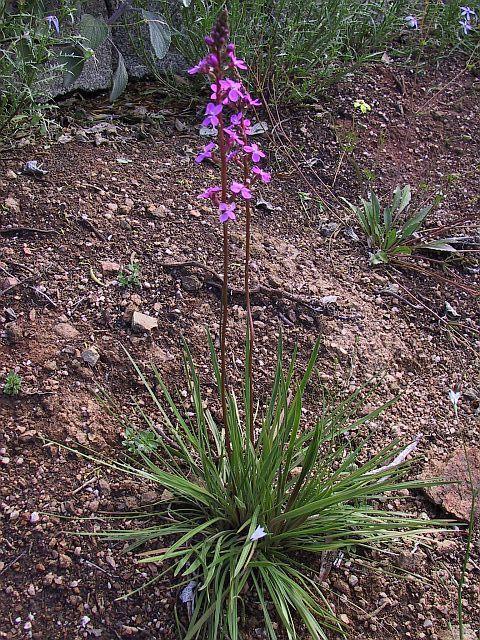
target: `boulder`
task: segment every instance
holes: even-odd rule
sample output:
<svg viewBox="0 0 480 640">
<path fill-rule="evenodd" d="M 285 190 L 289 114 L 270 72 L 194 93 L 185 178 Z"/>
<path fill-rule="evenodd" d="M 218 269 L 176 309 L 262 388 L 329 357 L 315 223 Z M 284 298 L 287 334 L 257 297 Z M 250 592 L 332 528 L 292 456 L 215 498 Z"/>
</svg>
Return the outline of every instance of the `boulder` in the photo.
<svg viewBox="0 0 480 640">
<path fill-rule="evenodd" d="M 128 26 L 124 26 L 122 19 L 115 21 L 115 27 L 109 26 L 109 38 L 96 49 L 93 57 L 86 61 L 81 74 L 71 86 L 65 87 L 63 79 L 59 77 L 49 81 L 45 96 L 51 98 L 68 93 L 76 89 L 87 92 L 92 92 L 108 89 L 112 86 L 113 76 L 118 63 L 118 58 L 115 48 L 122 54 L 129 77 L 136 79 L 145 79 L 167 70 L 182 72 L 186 69 L 186 63 L 178 53 L 169 50 L 165 58 L 159 60 L 154 54 L 150 39 L 148 24 L 141 24 L 141 14 L 139 10 L 129 14 Z M 122 2 L 118 0 L 83 0 L 76 14 L 72 30 L 78 33 L 78 26 L 84 14 L 90 14 L 106 23 Z M 158 14 L 159 10 L 158 3 L 154 0 L 149 0 L 145 3 L 140 3 L 149 11 Z M 50 0 L 47 4 L 46 12 L 55 15 L 59 0 Z M 68 29 L 68 25 L 62 24 L 62 30 Z M 179 17 L 174 14 L 173 19 L 178 22 Z M 133 0 L 132 5 L 137 5 Z M 139 22 L 137 27 L 135 21 Z"/>
<path fill-rule="evenodd" d="M 464 447 L 459 447 L 451 452 L 448 460 L 434 460 L 428 470 L 428 477 L 442 478 L 447 484 L 427 488 L 426 492 L 432 501 L 444 509 L 447 513 L 451 514 L 464 521 L 469 521 L 472 502 L 472 494 L 469 471 L 472 475 L 472 480 L 475 487 L 480 486 L 480 450 L 477 446 L 466 447 L 466 457 Z M 477 500 L 475 513 L 476 519 L 480 519 L 480 506 Z"/>
<path fill-rule="evenodd" d="M 93 92 L 107 89 L 112 85 L 113 70 L 112 44 L 109 38 L 96 49 L 94 56 L 85 62 L 82 72 L 76 81 L 70 86 L 66 88 L 64 85 L 63 78 L 55 78 L 51 83 L 49 89 L 49 93 L 51 97 L 65 94 L 76 89 L 88 92 Z M 73 30 L 78 33 L 78 25 L 84 14 L 89 14 L 99 19 L 104 21 L 108 20 L 109 14 L 105 0 L 84 0 L 76 14 Z M 48 12 L 54 14 L 55 8 L 58 4 L 57 0 L 52 0 L 47 7 Z M 61 28 L 66 28 L 64 24 Z"/>
<path fill-rule="evenodd" d="M 156 72 L 171 71 L 181 71 L 186 69 L 186 63 L 178 53 L 170 50 L 164 58 L 160 60 L 154 54 L 149 35 L 149 29 L 147 24 L 125 27 L 120 20 L 113 30 L 113 42 L 123 56 L 129 77 L 136 79 L 143 79 L 154 76 Z M 159 3 L 155 0 L 148 0 L 144 3 L 145 10 L 159 14 Z M 124 0 L 115 0 L 113 9 L 117 9 Z M 173 14 L 174 21 L 178 23 L 179 17 L 178 12 Z M 137 14 L 137 23 L 141 14 Z"/>
</svg>

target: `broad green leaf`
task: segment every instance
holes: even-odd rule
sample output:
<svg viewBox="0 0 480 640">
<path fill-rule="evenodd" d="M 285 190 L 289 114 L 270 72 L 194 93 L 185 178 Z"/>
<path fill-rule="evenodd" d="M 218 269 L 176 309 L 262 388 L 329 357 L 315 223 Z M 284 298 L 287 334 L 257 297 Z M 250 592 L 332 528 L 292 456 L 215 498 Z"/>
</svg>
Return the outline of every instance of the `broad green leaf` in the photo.
<svg viewBox="0 0 480 640">
<path fill-rule="evenodd" d="M 171 31 L 165 19 L 160 15 L 150 11 L 143 9 L 142 12 L 143 19 L 147 22 L 149 29 L 151 43 L 156 56 L 160 60 L 164 58 L 168 51 L 171 41 Z"/>
<path fill-rule="evenodd" d="M 380 224 L 380 204 L 378 198 L 374 192 L 372 192 L 371 197 L 372 215 L 374 220 L 376 224 Z"/>
<path fill-rule="evenodd" d="M 405 224 L 400 234 L 400 240 L 405 240 L 414 234 L 422 225 L 423 221 L 432 208 L 430 205 L 421 209 L 418 214 L 409 219 Z"/>
<path fill-rule="evenodd" d="M 398 214 L 399 214 L 410 204 L 411 198 L 411 190 L 410 185 L 407 184 L 401 191 L 400 194 L 400 200 L 398 208 Z"/>
<path fill-rule="evenodd" d="M 412 253 L 412 247 L 405 245 L 401 245 L 399 246 L 394 248 L 391 253 L 394 255 L 398 254 L 411 255 Z"/>
<path fill-rule="evenodd" d="M 388 263 L 388 258 L 387 254 L 383 251 L 379 251 L 376 253 L 371 255 L 370 260 L 370 261 L 372 265 L 386 264 Z"/>
<path fill-rule="evenodd" d="M 113 84 L 112 89 L 110 95 L 110 100 L 115 101 L 124 91 L 127 85 L 128 81 L 128 75 L 125 63 L 122 55 L 118 50 L 118 65 L 113 77 Z"/>
<path fill-rule="evenodd" d="M 396 229 L 390 229 L 390 230 L 387 234 L 385 242 L 383 246 L 383 250 L 387 251 L 394 245 L 397 240 L 397 233 Z"/>
<path fill-rule="evenodd" d="M 440 251 L 443 252 L 457 252 L 456 248 L 450 244 L 441 240 L 437 240 L 439 241 L 434 241 L 428 242 L 424 244 L 417 245 L 417 248 Z"/>
<path fill-rule="evenodd" d="M 85 38 L 87 46 L 94 50 L 96 50 L 107 38 L 109 34 L 109 30 L 107 24 L 90 14 L 83 14 L 80 21 L 79 26 L 80 35 Z"/>
<path fill-rule="evenodd" d="M 65 88 L 70 88 L 78 77 L 79 77 L 83 69 L 85 62 L 85 53 L 79 46 L 71 45 L 73 46 L 68 46 L 63 49 L 59 57 L 59 62 L 63 65 L 64 71 L 64 79 L 63 83 Z"/>
</svg>

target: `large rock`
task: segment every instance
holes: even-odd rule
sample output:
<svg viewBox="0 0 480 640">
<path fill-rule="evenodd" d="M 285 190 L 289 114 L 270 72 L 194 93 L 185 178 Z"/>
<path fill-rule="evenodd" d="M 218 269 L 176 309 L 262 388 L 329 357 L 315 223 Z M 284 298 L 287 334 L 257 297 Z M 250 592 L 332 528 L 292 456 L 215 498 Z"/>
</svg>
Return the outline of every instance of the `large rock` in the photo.
<svg viewBox="0 0 480 640">
<path fill-rule="evenodd" d="M 476 447 L 466 447 L 466 458 L 463 446 L 453 450 L 447 461 L 435 460 L 428 469 L 428 477 L 442 478 L 447 484 L 427 488 L 426 492 L 433 501 L 447 512 L 465 521 L 469 521 L 472 502 L 472 495 L 469 471 L 471 474 L 474 487 L 480 486 L 480 449 Z M 475 513 L 476 519 L 480 518 L 480 505 L 477 500 Z"/>
<path fill-rule="evenodd" d="M 124 58 L 129 77 L 135 79 L 145 79 L 168 70 L 180 72 L 186 69 L 186 63 L 180 55 L 171 49 L 161 61 L 154 55 L 150 40 L 148 24 L 141 24 L 141 11 L 131 11 L 127 19 L 127 27 L 120 18 L 113 26 L 109 26 L 110 37 L 99 47 L 95 50 L 95 55 L 87 61 L 78 79 L 69 87 L 64 86 L 63 78 L 57 78 L 50 82 L 45 92 L 47 98 L 64 94 L 76 89 L 88 92 L 110 89 L 118 58 L 115 48 L 119 50 Z M 83 0 L 76 15 L 73 31 L 78 33 L 78 25 L 84 14 L 91 14 L 105 23 L 118 7 L 120 0 Z M 160 3 L 154 0 L 147 0 L 146 9 L 157 14 L 161 13 Z M 47 13 L 55 14 L 58 0 L 51 0 L 47 5 Z M 179 16 L 174 13 L 173 20 L 178 24 Z M 68 29 L 67 24 L 62 24 L 62 30 Z M 135 26 L 135 20 L 140 24 Z"/>
<path fill-rule="evenodd" d="M 126 27 L 121 20 L 116 25 L 113 29 L 113 42 L 124 58 L 129 77 L 136 79 L 144 79 L 165 71 L 180 71 L 186 68 L 185 62 L 179 54 L 170 50 L 164 58 L 160 60 L 155 56 L 150 40 L 148 24 L 140 24 L 141 14 L 136 12 L 130 12 L 132 19 L 127 21 L 130 25 Z M 162 15 L 161 4 L 155 0 L 148 0 L 145 7 L 149 11 Z M 115 10 L 123 0 L 116 0 L 114 6 Z M 174 12 L 173 19 L 178 23 L 179 15 Z"/>
<path fill-rule="evenodd" d="M 112 44 L 110 38 L 97 48 L 94 56 L 86 61 L 82 72 L 76 81 L 70 86 L 66 88 L 62 78 L 55 79 L 50 85 L 49 92 L 52 97 L 64 94 L 76 89 L 88 92 L 93 92 L 107 89 L 112 85 L 113 67 L 114 63 L 112 53 Z M 105 0 L 84 0 L 75 17 L 75 24 L 72 29 L 77 32 L 76 28 L 81 19 L 83 14 L 89 14 L 99 19 L 104 21 L 108 20 L 109 14 Z M 57 2 L 53 1 L 49 3 L 48 11 L 54 14 Z M 66 25 L 62 24 L 62 29 L 66 29 Z"/>
</svg>

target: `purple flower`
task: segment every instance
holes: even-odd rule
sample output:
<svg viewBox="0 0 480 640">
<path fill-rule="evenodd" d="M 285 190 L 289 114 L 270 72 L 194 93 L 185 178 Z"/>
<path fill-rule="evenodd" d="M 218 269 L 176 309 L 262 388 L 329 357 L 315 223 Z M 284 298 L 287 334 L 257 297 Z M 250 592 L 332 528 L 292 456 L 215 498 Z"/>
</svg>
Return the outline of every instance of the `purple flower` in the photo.
<svg viewBox="0 0 480 640">
<path fill-rule="evenodd" d="M 228 153 L 226 157 L 227 161 L 229 162 L 238 155 L 238 149 L 234 149 Z"/>
<path fill-rule="evenodd" d="M 54 28 L 57 34 L 60 34 L 60 30 L 59 21 L 58 17 L 54 15 L 49 15 L 45 17 L 46 22 L 47 21 L 49 28 Z"/>
<path fill-rule="evenodd" d="M 201 60 L 200 60 L 198 64 L 188 70 L 188 74 L 192 75 L 200 73 L 207 73 L 208 71 L 208 64 L 206 58 L 205 58 Z"/>
<path fill-rule="evenodd" d="M 200 163 L 204 160 L 208 158 L 212 158 L 212 151 L 216 148 L 216 144 L 212 142 L 205 146 L 203 151 L 199 154 L 197 156 L 195 159 L 195 163 Z"/>
<path fill-rule="evenodd" d="M 225 105 L 228 101 L 232 102 L 236 102 L 243 98 L 243 87 L 241 82 L 237 82 L 231 79 L 221 80 L 221 86 L 222 90 L 226 92 L 227 95 L 224 101 Z"/>
<path fill-rule="evenodd" d="M 224 133 L 228 136 L 230 144 L 234 143 L 243 146 L 244 142 L 243 141 L 233 129 L 229 127 L 225 127 L 224 129 Z"/>
<path fill-rule="evenodd" d="M 231 185 L 231 191 L 235 194 L 240 194 L 244 199 L 248 200 L 252 198 L 252 194 L 250 190 L 245 184 L 233 181 Z"/>
<path fill-rule="evenodd" d="M 236 218 L 234 211 L 237 205 L 234 202 L 230 203 L 226 203 L 222 202 L 219 206 L 219 211 L 220 213 L 219 218 L 220 222 L 224 223 L 230 220 L 235 220 Z"/>
<path fill-rule="evenodd" d="M 260 149 L 256 143 L 252 143 L 251 145 L 246 145 L 244 146 L 244 150 L 245 152 L 250 154 L 253 162 L 258 162 L 263 158 L 265 158 L 265 153 Z"/>
<path fill-rule="evenodd" d="M 264 171 L 259 167 L 255 165 L 252 169 L 253 173 L 254 173 L 259 176 L 262 181 L 266 183 L 270 182 L 271 178 L 271 174 L 268 172 Z"/>
<path fill-rule="evenodd" d="M 214 187 L 209 187 L 202 193 L 198 195 L 198 198 L 205 199 L 211 199 L 213 200 L 216 196 L 216 194 L 220 192 L 222 190 L 221 187 L 217 186 L 212 186 Z"/>
<path fill-rule="evenodd" d="M 244 100 L 247 105 L 250 106 L 261 106 L 261 101 L 257 99 L 253 99 L 247 91 L 244 96 Z"/>
<path fill-rule="evenodd" d="M 240 59 L 235 56 L 235 45 L 231 43 L 227 48 L 228 55 L 230 59 L 230 66 L 242 70 L 247 70 L 247 65 L 244 60 Z"/>
<path fill-rule="evenodd" d="M 210 69 L 218 65 L 218 58 L 215 54 L 211 53 L 201 60 L 200 60 L 198 64 L 188 70 L 188 74 L 192 75 L 200 73 L 201 74 L 205 74 L 209 73 Z"/>
<path fill-rule="evenodd" d="M 462 28 L 464 35 L 468 35 L 471 30 L 472 32 L 473 27 L 470 21 L 465 18 L 464 20 L 460 20 L 459 24 Z"/>
<path fill-rule="evenodd" d="M 218 115 L 222 112 L 223 106 L 222 104 L 209 103 L 206 108 L 205 112 L 207 117 L 203 121 L 203 126 L 218 126 L 219 122 Z"/>
<path fill-rule="evenodd" d="M 242 112 L 238 112 L 240 113 L 233 114 L 231 117 L 231 124 L 235 126 L 238 126 L 242 124 L 243 115 Z"/>
<path fill-rule="evenodd" d="M 219 60 L 216 54 L 212 53 L 209 53 L 206 57 L 207 64 L 211 67 L 215 67 L 219 65 Z"/>
<path fill-rule="evenodd" d="M 413 29 L 418 29 L 418 20 L 415 16 L 411 15 L 407 15 L 404 19 L 408 26 Z"/>
<path fill-rule="evenodd" d="M 461 12 L 461 16 L 465 18 L 466 21 L 471 22 L 472 18 L 476 18 L 476 12 L 469 7 L 467 6 L 461 6 L 460 8 Z"/>
</svg>

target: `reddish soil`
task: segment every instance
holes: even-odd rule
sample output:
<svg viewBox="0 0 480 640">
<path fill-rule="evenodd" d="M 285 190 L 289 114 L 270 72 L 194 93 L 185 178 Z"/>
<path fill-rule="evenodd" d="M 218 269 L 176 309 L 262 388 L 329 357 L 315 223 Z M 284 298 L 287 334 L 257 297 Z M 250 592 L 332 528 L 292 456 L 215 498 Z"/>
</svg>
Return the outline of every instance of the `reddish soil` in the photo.
<svg viewBox="0 0 480 640">
<path fill-rule="evenodd" d="M 48 442 L 53 441 L 74 448 L 85 445 L 102 455 L 117 457 L 124 453 L 122 427 L 100 406 L 95 393 L 103 386 L 128 413 L 143 391 L 120 346 L 125 345 L 140 364 L 156 363 L 170 386 L 183 390 L 180 337 L 187 339 L 213 397 L 204 329 L 218 334 L 219 299 L 215 279 L 198 268 L 169 268 L 168 263 L 194 260 L 221 271 L 221 231 L 213 212 L 195 196 L 212 180 L 216 170 L 198 167 L 192 160 L 201 142 L 194 112 L 162 109 L 153 88 L 141 86 L 112 108 L 105 99 L 72 100 L 62 108 L 63 139 L 54 143 L 21 141 L 14 150 L 6 150 L 0 165 L 0 338 L 0 381 L 14 368 L 23 379 L 21 394 L 12 398 L 0 393 L 0 637 L 46 639 L 178 638 L 174 612 L 179 594 L 170 578 L 126 600 L 116 600 L 156 574 L 156 566 L 140 566 L 118 545 L 74 533 L 110 526 L 101 512 L 131 510 L 155 499 L 154 489 L 119 476 Z M 315 339 L 321 335 L 320 379 L 334 395 L 354 390 L 374 375 L 384 374 L 371 404 L 402 394 L 395 406 L 370 425 L 372 450 L 399 436 L 407 443 L 423 432 L 415 473 L 426 475 L 463 446 L 477 447 L 480 434 L 479 307 L 474 292 L 480 285 L 477 253 L 468 253 L 466 260 L 441 264 L 413 257 L 412 266 L 433 271 L 430 275 L 396 265 L 372 270 L 362 233 L 339 197 L 355 202 L 372 186 L 384 200 L 397 184 L 411 183 L 416 204 L 428 201 L 441 189 L 445 199 L 428 218 L 427 230 L 456 224 L 440 235 L 479 234 L 480 80 L 452 61 L 434 73 L 416 78 L 386 64 L 337 87 L 322 103 L 282 114 L 282 123 L 263 139 L 275 179 L 260 194 L 272 207 L 256 207 L 252 266 L 254 283 L 288 292 L 253 297 L 257 344 L 257 387 L 261 395 L 267 393 L 280 326 L 289 350 L 297 341 L 304 362 Z M 371 574 L 360 560 L 347 560 L 329 576 L 327 588 L 338 613 L 344 613 L 353 638 L 446 638 L 447 625 L 456 623 L 456 586 L 465 547 L 464 535 L 435 536 L 430 546 L 411 548 L 391 558 L 392 567 L 408 572 L 404 581 L 386 571 Z M 480 564 L 477 533 L 464 592 L 465 617 L 473 629 L 479 630 Z M 245 314 L 242 297 L 232 295 L 228 351 L 234 380 L 239 379 Z M 426 495 L 393 496 L 384 506 L 432 515 L 446 515 Z M 120 286 L 116 271 L 101 270 L 105 260 L 125 266 L 132 260 L 139 261 L 141 286 Z M 232 227 L 232 283 L 240 287 L 243 251 L 242 224 Z M 145 335 L 133 333 L 130 318 L 135 309 L 158 319 L 158 328 Z M 37 178 L 21 173 L 27 160 L 37 160 L 48 173 Z M 364 98 L 373 111 L 352 121 L 353 99 Z M 254 608 L 250 616 L 251 637 L 262 637 L 262 622 Z M 101 357 L 93 367 L 84 361 L 84 349 L 94 346 Z M 456 419 L 448 391 L 462 392 Z M 306 419 L 319 409 L 311 392 Z M 352 151 L 344 153 L 345 141 L 354 142 Z M 7 232 L 14 225 L 31 229 Z M 444 280 L 462 282 L 464 290 Z"/>
</svg>

